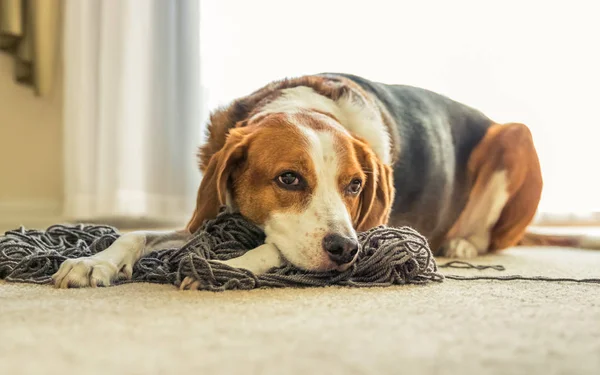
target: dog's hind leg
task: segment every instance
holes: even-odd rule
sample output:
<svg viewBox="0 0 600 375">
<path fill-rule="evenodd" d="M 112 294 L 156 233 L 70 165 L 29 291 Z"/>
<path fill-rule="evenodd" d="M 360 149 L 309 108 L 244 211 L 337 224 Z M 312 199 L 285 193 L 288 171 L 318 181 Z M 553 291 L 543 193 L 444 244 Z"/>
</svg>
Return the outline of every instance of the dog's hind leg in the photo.
<svg viewBox="0 0 600 375">
<path fill-rule="evenodd" d="M 502 125 L 492 125 L 478 146 L 473 151 L 468 162 L 468 170 L 472 183 L 472 188 L 466 205 L 458 219 L 448 233 L 443 248 L 442 255 L 450 257 L 467 258 L 516 245 L 522 237 L 536 212 L 542 191 L 542 180 L 539 162 L 530 131 L 525 125 L 516 123 Z"/>
</svg>

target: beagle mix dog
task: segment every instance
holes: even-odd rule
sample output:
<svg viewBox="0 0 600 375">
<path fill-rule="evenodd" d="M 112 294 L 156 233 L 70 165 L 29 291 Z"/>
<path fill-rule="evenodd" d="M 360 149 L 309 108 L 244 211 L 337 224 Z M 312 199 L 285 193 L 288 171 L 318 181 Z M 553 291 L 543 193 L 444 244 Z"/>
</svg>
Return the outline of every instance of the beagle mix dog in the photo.
<svg viewBox="0 0 600 375">
<path fill-rule="evenodd" d="M 198 152 L 203 176 L 198 192 L 195 212 L 185 229 L 169 232 L 135 232 L 124 234 L 111 247 L 91 257 L 65 261 L 53 278 L 57 287 L 79 287 L 108 285 L 119 276 L 131 277 L 133 264 L 142 256 L 157 249 L 183 245 L 206 219 L 215 218 L 221 206 L 240 213 L 264 229 L 266 236 L 265 244 L 225 264 L 261 274 L 288 261 L 303 270 L 344 270 L 351 266 L 360 251 L 356 233 L 382 224 L 413 227 L 425 236 L 437 255 L 460 258 L 469 258 L 518 244 L 536 212 L 542 191 L 542 178 L 537 154 L 529 129 L 521 123 L 498 124 L 476 110 L 438 94 L 416 87 L 382 84 L 352 75 L 327 73 L 274 82 L 212 114 L 208 126 L 208 139 Z M 195 280 L 185 279 L 181 287 L 185 289 L 198 288 Z"/>
</svg>

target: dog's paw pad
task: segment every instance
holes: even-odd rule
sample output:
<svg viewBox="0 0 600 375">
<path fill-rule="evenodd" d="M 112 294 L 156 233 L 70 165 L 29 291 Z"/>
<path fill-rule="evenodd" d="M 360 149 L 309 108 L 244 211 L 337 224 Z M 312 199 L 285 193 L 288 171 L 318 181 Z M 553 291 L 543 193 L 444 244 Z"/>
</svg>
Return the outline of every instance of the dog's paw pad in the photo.
<svg viewBox="0 0 600 375">
<path fill-rule="evenodd" d="M 443 252 L 444 257 L 454 258 L 467 259 L 476 257 L 479 253 L 477 247 L 470 242 L 466 239 L 460 238 L 451 239 L 444 247 Z"/>
</svg>

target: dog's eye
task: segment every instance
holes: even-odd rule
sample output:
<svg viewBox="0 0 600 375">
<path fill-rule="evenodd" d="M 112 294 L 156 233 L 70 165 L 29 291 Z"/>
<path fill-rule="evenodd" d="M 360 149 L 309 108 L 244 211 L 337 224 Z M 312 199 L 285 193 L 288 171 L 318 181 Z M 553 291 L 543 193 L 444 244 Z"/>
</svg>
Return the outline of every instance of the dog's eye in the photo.
<svg viewBox="0 0 600 375">
<path fill-rule="evenodd" d="M 287 185 L 298 185 L 299 183 L 299 179 L 297 175 L 295 173 L 291 172 L 284 172 L 286 173 L 281 174 L 278 179 L 282 184 Z"/>
<path fill-rule="evenodd" d="M 276 179 L 278 184 L 282 187 L 286 189 L 295 190 L 302 188 L 302 178 L 297 173 L 288 171 L 281 174 Z"/>
<path fill-rule="evenodd" d="M 362 185 L 362 181 L 359 179 L 355 179 L 353 180 L 352 180 L 347 189 L 349 194 L 358 194 L 360 191 Z"/>
</svg>

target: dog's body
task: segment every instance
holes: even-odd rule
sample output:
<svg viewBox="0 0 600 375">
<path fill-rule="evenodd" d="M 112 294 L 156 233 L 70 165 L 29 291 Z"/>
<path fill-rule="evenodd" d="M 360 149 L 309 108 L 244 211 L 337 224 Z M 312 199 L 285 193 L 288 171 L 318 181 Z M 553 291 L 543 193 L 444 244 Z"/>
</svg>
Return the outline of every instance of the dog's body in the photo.
<svg viewBox="0 0 600 375">
<path fill-rule="evenodd" d="M 451 100 L 444 96 L 416 87 L 375 83 L 355 76 L 344 76 L 351 79 L 382 102 L 393 121 L 392 141 L 397 146 L 392 149 L 394 187 L 396 192 L 389 224 L 395 226 L 408 225 L 414 227 L 428 238 L 433 248 L 437 250 L 444 240 L 448 232 L 464 209 L 472 187 L 471 176 L 467 173 L 469 157 L 483 138 L 493 122 L 481 113 L 460 103 Z"/>
<path fill-rule="evenodd" d="M 397 146 L 393 148 L 393 174 L 396 193 L 389 224 L 394 226 L 407 225 L 414 227 L 427 237 L 433 250 L 440 254 L 459 257 L 468 257 L 517 244 L 534 216 L 537 209 L 542 189 L 542 177 L 538 159 L 530 132 L 524 124 L 497 124 L 479 111 L 441 95 L 416 87 L 375 83 L 356 76 L 342 75 L 357 83 L 381 102 L 390 115 L 395 131 L 390 131 L 393 141 Z"/>
<path fill-rule="evenodd" d="M 161 234 L 137 232 L 124 235 L 111 248 L 91 258 L 66 262 L 55 276 L 56 286 L 108 285 L 121 272 L 130 275 L 132 263 L 144 254 L 166 244 L 182 244 L 199 228 L 203 221 L 216 215 L 221 205 L 237 210 L 262 227 L 267 235 L 266 244 L 226 263 L 260 273 L 288 261 L 300 267 L 317 270 L 344 269 L 351 265 L 358 250 L 355 230 L 365 230 L 381 224 L 412 226 L 427 237 L 433 250 L 450 257 L 469 257 L 518 244 L 535 213 L 541 196 L 542 180 L 538 159 L 529 130 L 522 124 L 497 124 L 478 111 L 438 94 L 419 88 L 377 83 L 355 76 L 339 74 L 323 74 L 274 82 L 214 113 L 208 127 L 208 138 L 200 153 L 201 168 L 204 173 L 194 214 L 185 230 Z M 185 280 L 182 288 L 195 288 L 195 280 Z"/>
</svg>

